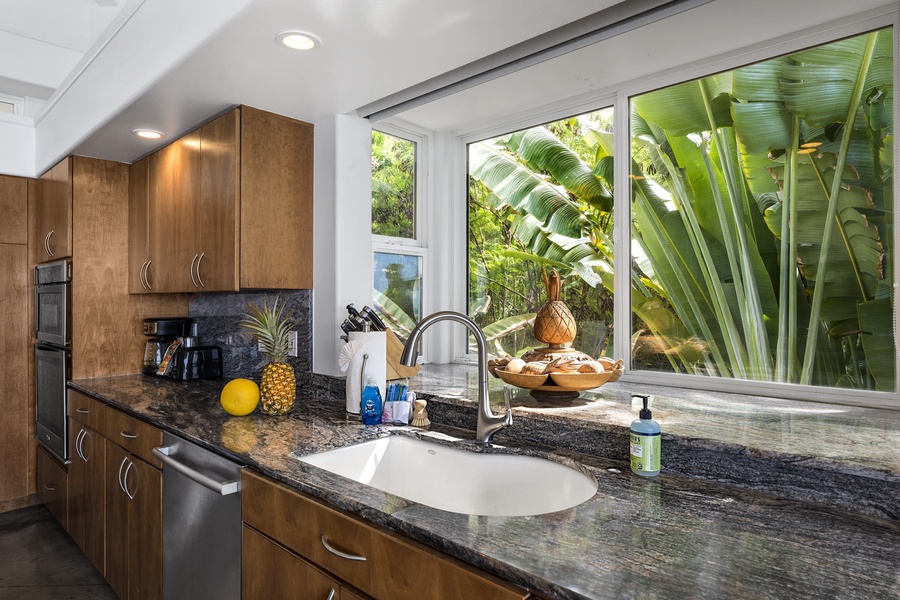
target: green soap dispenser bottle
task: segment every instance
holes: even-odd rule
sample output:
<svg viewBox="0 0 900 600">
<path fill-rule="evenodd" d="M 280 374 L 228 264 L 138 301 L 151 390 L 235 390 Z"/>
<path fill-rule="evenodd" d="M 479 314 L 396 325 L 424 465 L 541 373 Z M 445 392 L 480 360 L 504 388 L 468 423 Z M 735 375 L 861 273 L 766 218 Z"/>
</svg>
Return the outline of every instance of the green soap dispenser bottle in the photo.
<svg viewBox="0 0 900 600">
<path fill-rule="evenodd" d="M 660 426 L 658 422 L 652 419 L 652 414 L 648 406 L 650 396 L 642 395 L 633 395 L 632 398 L 642 398 L 644 407 L 640 410 L 639 418 L 631 423 L 630 430 L 630 454 L 631 470 L 636 474 L 647 477 L 656 476 L 660 471 Z"/>
</svg>

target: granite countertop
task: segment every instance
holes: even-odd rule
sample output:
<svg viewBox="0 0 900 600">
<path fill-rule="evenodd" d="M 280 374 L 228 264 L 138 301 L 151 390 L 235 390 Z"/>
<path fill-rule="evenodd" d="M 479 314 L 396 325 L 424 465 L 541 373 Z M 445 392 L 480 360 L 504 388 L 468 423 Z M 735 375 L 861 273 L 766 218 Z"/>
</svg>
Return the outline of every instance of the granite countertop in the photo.
<svg viewBox="0 0 900 600">
<path fill-rule="evenodd" d="M 660 598 L 852 598 L 899 597 L 900 522 L 897 518 L 898 460 L 898 419 L 890 412 L 779 401 L 750 410 L 756 401 L 738 399 L 724 410 L 729 418 L 723 421 L 721 401 L 710 411 L 713 394 L 654 389 L 654 415 L 663 426 L 663 474 L 653 479 L 639 478 L 628 471 L 623 444 L 631 414 L 629 386 L 610 384 L 570 406 L 541 405 L 524 394 L 515 396 L 515 424 L 495 441 L 511 452 L 546 454 L 557 460 L 575 459 L 598 480 L 598 491 L 591 500 L 565 511 L 530 517 L 476 517 L 451 513 L 419 505 L 302 463 L 296 457 L 388 434 L 423 435 L 416 428 L 393 426 L 368 427 L 348 418 L 338 395 L 309 387 L 289 416 L 229 417 L 217 402 L 223 381 L 180 383 L 139 375 L 77 380 L 69 385 L 368 520 L 408 536 L 551 599 Z M 433 431 L 469 439 L 476 415 L 468 399 L 472 385 L 471 367 L 431 368 L 410 382 L 411 388 L 441 396 L 428 401 Z M 868 451 L 862 448 L 869 436 L 889 447 Z M 853 500 L 853 486 L 862 486 L 862 501 Z M 500 386 L 492 382 L 492 399 L 499 400 Z M 794 436 L 815 434 L 815 439 L 797 442 Z"/>
</svg>

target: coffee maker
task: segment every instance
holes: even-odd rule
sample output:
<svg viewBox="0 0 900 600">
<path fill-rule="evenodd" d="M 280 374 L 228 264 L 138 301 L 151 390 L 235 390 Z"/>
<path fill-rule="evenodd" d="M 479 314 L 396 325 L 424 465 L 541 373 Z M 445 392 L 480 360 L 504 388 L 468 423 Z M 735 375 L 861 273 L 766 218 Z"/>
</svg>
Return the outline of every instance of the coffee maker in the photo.
<svg viewBox="0 0 900 600">
<path fill-rule="evenodd" d="M 143 320 L 143 332 L 148 338 L 146 342 L 142 373 L 149 375 L 166 374 L 164 369 L 163 374 L 159 372 L 169 350 L 178 339 L 183 340 L 172 349 L 173 354 L 184 342 L 184 338 L 192 338 L 192 328 L 196 326 L 191 318 L 149 318 Z M 169 361 L 174 357 L 170 355 Z"/>
</svg>

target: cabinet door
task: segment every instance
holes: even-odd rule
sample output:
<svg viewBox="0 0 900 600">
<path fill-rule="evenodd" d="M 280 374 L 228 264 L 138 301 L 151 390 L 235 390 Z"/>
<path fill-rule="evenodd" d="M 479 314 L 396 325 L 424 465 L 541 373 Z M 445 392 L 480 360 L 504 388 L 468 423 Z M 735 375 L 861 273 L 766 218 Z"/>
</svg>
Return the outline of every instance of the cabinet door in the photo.
<svg viewBox="0 0 900 600">
<path fill-rule="evenodd" d="M 128 600 L 128 531 L 129 521 L 128 517 L 130 500 L 122 483 L 122 475 L 129 463 L 129 455 L 125 450 L 105 440 L 107 452 L 107 463 L 105 483 L 106 493 L 106 565 L 105 574 L 107 581 L 119 597 L 124 600 Z"/>
<path fill-rule="evenodd" d="M 238 167 L 240 111 L 235 109 L 203 126 L 200 130 L 201 156 L 201 184 L 197 220 L 200 227 L 198 250 L 199 254 L 195 267 L 195 278 L 203 291 L 237 291 L 238 270 L 237 253 L 237 203 L 240 185 Z"/>
<path fill-rule="evenodd" d="M 162 596 L 162 473 L 133 455 L 128 455 L 132 468 L 123 472 L 123 483 L 127 493 L 131 496 L 128 516 L 129 524 L 128 552 L 129 560 L 128 571 L 130 600 L 159 600 Z"/>
<path fill-rule="evenodd" d="M 129 252 L 128 263 L 129 267 L 129 293 L 147 293 L 152 290 L 153 265 L 150 250 L 150 228 L 151 222 L 150 215 L 149 170 L 150 158 L 148 157 L 129 166 L 128 246 Z"/>
<path fill-rule="evenodd" d="M 34 206 L 36 214 L 35 262 L 44 262 L 72 256 L 72 158 L 67 157 L 43 175 L 33 188 L 36 193 Z"/>
<path fill-rule="evenodd" d="M 107 440 L 108 463 L 106 480 L 107 492 L 107 542 L 106 579 L 120 598 L 127 600 L 159 600 L 162 595 L 162 473 Z"/>
<path fill-rule="evenodd" d="M 38 493 L 43 503 L 59 522 L 66 528 L 67 522 L 67 472 L 40 446 L 37 451 L 37 473 Z"/>
<path fill-rule="evenodd" d="M 101 573 L 105 571 L 105 509 L 106 505 L 105 490 L 105 465 L 106 444 L 102 437 L 88 427 L 70 418 L 70 460 L 68 478 L 68 531 L 79 547 Z"/>
<path fill-rule="evenodd" d="M 149 242 L 154 254 L 154 264 L 151 268 L 151 282 L 156 292 L 187 292 L 199 289 L 193 270 L 199 256 L 197 250 L 198 227 L 196 209 L 200 191 L 200 134 L 198 130 L 183 137 L 150 156 L 149 171 L 149 202 L 152 224 L 149 229 Z"/>
<path fill-rule="evenodd" d="M 340 596 L 340 583 L 312 565 L 275 542 L 245 525 L 243 529 L 242 584 L 242 598 L 268 598 L 284 600 L 339 600 Z"/>
<path fill-rule="evenodd" d="M 313 276 L 313 125 L 247 107 L 241 107 L 240 202 L 240 287 L 248 289 L 311 289 Z"/>
</svg>

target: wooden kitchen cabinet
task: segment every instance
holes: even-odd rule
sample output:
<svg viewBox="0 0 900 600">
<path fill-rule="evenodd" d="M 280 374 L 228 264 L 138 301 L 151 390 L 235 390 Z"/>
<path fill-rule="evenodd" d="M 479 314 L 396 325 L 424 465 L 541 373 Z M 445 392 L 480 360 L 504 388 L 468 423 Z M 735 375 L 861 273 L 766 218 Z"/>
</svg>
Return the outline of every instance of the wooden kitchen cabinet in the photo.
<svg viewBox="0 0 900 600">
<path fill-rule="evenodd" d="M 73 196 L 72 157 L 67 157 L 53 167 L 38 179 L 30 182 L 30 193 L 34 193 L 35 227 L 34 262 L 39 263 L 71 257 L 73 253 L 72 232 L 72 200 Z"/>
<path fill-rule="evenodd" d="M 69 513 L 68 532 L 123 600 L 161 599 L 162 594 L 162 474 L 158 462 L 151 454 L 152 448 L 162 444 L 162 431 L 111 406 L 74 390 L 69 390 L 67 407 L 70 420 Z"/>
<path fill-rule="evenodd" d="M 105 574 L 105 554 L 106 480 L 105 476 L 107 471 L 106 454 L 107 443 L 105 439 L 88 426 L 70 417 L 69 453 L 70 461 L 68 475 L 68 532 L 75 542 L 101 574 Z"/>
<path fill-rule="evenodd" d="M 37 481 L 38 493 L 42 502 L 64 528 L 67 524 L 67 472 L 43 447 L 37 447 Z"/>
<path fill-rule="evenodd" d="M 308 124 L 246 107 L 240 107 L 227 112 L 135 164 L 131 167 L 129 189 L 129 288 L 132 293 L 159 293 L 256 289 L 309 289 L 312 285 L 312 209 L 313 127 Z"/>
<path fill-rule="evenodd" d="M 106 475 L 107 520 L 106 527 L 106 580 L 122 600 L 159 600 L 162 596 L 162 473 L 116 444 L 108 443 L 108 455 Z"/>
<path fill-rule="evenodd" d="M 342 583 L 282 546 L 245 525 L 243 529 L 242 554 L 242 598 L 277 598 L 281 600 L 340 599 Z"/>
<path fill-rule="evenodd" d="M 427 547 L 334 509 L 323 503 L 275 481 L 244 469 L 242 477 L 242 513 L 245 524 L 301 557 L 330 576 L 374 598 L 388 600 L 398 600 L 478 598 L 482 600 L 507 600 L 528 598 L 527 592 L 497 578 Z M 269 568 L 259 564 L 253 554 L 244 554 L 244 573 Z"/>
</svg>

